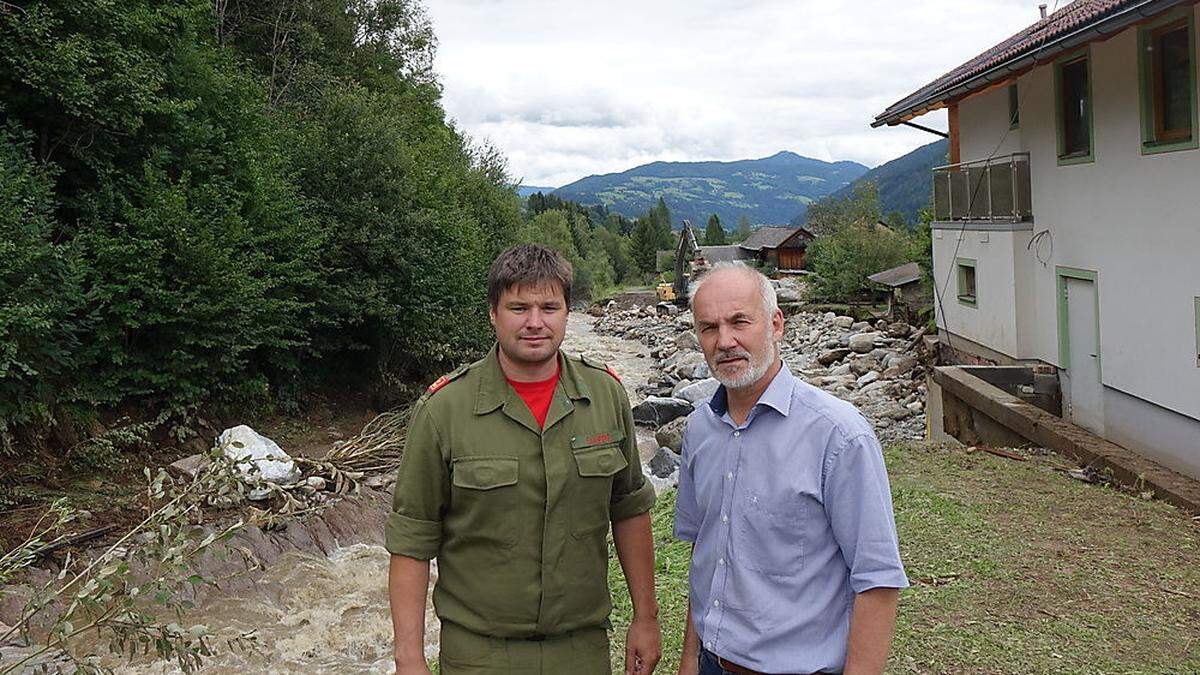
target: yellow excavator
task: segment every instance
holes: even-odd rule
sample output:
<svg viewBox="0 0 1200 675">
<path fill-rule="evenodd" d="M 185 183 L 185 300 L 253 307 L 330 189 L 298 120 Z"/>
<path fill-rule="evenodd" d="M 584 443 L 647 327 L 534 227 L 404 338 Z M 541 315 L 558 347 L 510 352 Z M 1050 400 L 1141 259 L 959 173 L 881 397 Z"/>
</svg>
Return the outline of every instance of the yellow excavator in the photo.
<svg viewBox="0 0 1200 675">
<path fill-rule="evenodd" d="M 675 302 L 679 304 L 686 304 L 689 284 L 689 275 L 698 276 L 708 269 L 708 263 L 700 253 L 700 248 L 690 221 L 684 219 L 675 253 L 674 283 L 663 282 L 658 284 L 656 288 L 657 297 L 660 302 Z"/>
</svg>

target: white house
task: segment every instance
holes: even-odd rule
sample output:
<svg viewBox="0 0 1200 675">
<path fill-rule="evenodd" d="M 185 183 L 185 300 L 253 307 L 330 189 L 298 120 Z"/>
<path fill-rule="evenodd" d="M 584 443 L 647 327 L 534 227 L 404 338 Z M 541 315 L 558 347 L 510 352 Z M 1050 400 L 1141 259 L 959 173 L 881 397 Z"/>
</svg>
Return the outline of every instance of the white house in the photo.
<svg viewBox="0 0 1200 675">
<path fill-rule="evenodd" d="M 1200 479 L 1200 121 L 1197 112 L 1196 0 L 1076 0 L 893 105 L 877 117 L 873 126 L 904 124 L 928 111 L 948 109 L 951 165 L 933 173 L 935 210 L 933 249 L 940 338 L 964 359 L 1002 364 L 1043 363 L 1059 368 L 1064 417 L 1084 428 L 1186 475 Z"/>
</svg>

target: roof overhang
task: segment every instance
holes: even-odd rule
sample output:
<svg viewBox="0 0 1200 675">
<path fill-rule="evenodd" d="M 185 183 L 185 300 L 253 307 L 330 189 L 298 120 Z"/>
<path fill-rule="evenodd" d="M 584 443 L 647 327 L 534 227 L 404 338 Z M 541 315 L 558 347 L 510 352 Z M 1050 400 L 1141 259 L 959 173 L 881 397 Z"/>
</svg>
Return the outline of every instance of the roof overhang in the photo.
<svg viewBox="0 0 1200 675">
<path fill-rule="evenodd" d="M 1198 0 L 1143 0 L 1104 16 L 1014 55 L 1005 60 L 961 81 L 954 81 L 928 91 L 928 85 L 898 102 L 876 117 L 871 127 L 895 126 L 922 115 L 945 107 L 971 95 L 1003 84 L 1036 67 L 1052 61 L 1064 53 L 1093 42 L 1102 41 L 1134 25 L 1180 6 L 1196 4 Z"/>
</svg>

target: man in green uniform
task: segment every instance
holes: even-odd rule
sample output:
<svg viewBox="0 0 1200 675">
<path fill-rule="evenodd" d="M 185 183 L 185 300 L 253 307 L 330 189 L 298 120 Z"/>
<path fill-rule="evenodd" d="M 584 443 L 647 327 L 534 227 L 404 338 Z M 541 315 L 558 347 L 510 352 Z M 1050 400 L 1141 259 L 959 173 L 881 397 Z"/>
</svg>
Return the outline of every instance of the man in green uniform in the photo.
<svg viewBox="0 0 1200 675">
<path fill-rule="evenodd" d="M 494 261 L 489 276 L 490 316 L 498 342 L 486 357 L 435 381 L 413 412 L 385 539 L 391 555 L 389 581 L 397 673 L 428 673 L 423 652 L 425 595 L 431 558 L 437 557 L 439 574 L 433 600 L 442 625 L 440 664 L 443 673 L 611 673 L 606 622 L 611 608 L 607 582 L 607 535 L 610 525 L 635 612 L 627 637 L 625 672 L 653 672 L 661 651 L 653 577 L 654 560 L 649 514 L 655 494 L 641 472 L 631 411 L 624 388 L 606 366 L 559 353 L 566 329 L 572 275 L 568 262 L 548 248 L 526 244 L 507 250 Z"/>
</svg>

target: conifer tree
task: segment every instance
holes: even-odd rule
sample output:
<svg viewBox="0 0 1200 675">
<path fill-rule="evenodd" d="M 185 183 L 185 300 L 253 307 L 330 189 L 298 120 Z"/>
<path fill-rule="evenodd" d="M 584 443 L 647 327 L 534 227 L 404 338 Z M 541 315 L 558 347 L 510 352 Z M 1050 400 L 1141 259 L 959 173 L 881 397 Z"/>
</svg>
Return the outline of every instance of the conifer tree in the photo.
<svg viewBox="0 0 1200 675">
<path fill-rule="evenodd" d="M 727 242 L 724 229 L 717 214 L 712 214 L 708 220 L 705 233 L 704 241 L 706 246 L 715 246 L 726 245 Z"/>
</svg>

